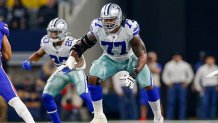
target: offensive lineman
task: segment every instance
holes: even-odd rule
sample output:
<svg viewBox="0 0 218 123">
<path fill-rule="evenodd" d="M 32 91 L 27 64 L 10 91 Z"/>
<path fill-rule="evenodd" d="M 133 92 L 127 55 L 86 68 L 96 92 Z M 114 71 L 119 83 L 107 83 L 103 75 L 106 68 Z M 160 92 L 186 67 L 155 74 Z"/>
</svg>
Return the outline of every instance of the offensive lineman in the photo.
<svg viewBox="0 0 218 123">
<path fill-rule="evenodd" d="M 129 85 L 132 89 L 135 81 L 135 80 L 147 91 L 149 103 L 153 112 L 154 116 L 154 123 L 163 123 L 163 118 L 161 112 L 160 104 L 159 95 L 156 88 L 153 84 L 152 77 L 149 69 L 146 64 L 147 60 L 147 56 L 146 49 L 142 40 L 139 35 L 139 31 L 140 31 L 138 23 L 136 21 L 127 19 L 122 15 L 122 9 L 116 4 L 110 3 L 103 6 L 101 10 L 100 18 L 94 19 L 91 24 L 89 32 L 82 38 L 72 47 L 70 55 L 72 55 L 67 59 L 71 62 L 66 63 L 65 67 L 72 68 L 73 64 L 75 63 L 75 59 L 80 58 L 85 51 L 90 48 L 98 42 L 99 42 L 101 47 L 104 51 L 103 55 L 99 59 L 94 61 L 90 69 L 88 80 L 89 84 L 89 88 L 93 103 L 94 109 L 94 118 L 90 123 L 107 123 L 107 119 L 103 112 L 102 103 L 102 88 L 100 83 L 104 80 L 120 71 L 125 70 L 131 73 L 119 78 L 121 79 L 125 79 L 127 85 Z"/>
<path fill-rule="evenodd" d="M 0 95 L 6 100 L 9 105 L 13 107 L 19 116 L 27 123 L 35 123 L 35 122 L 32 117 L 30 113 L 27 108 L 17 95 L 16 92 L 16 91 L 12 83 L 9 79 L 7 75 L 3 69 L 1 63 L 2 59 L 5 60 L 9 61 L 11 59 L 12 55 L 11 47 L 7 37 L 9 36 L 9 30 L 7 24 L 0 22 L 0 51 L 1 49 L 0 56 Z"/>
<path fill-rule="evenodd" d="M 71 82 L 75 85 L 77 92 L 80 96 L 85 102 L 90 112 L 94 112 L 94 109 L 92 103 L 91 97 L 89 92 L 87 86 L 86 76 L 83 70 L 83 68 L 84 70 L 86 65 L 85 61 L 83 57 L 77 59 L 77 65 L 76 63 L 77 68 L 75 71 L 75 69 L 71 71 L 68 69 L 63 69 L 63 71 L 59 72 L 54 72 L 48 80 L 43 92 L 42 97 L 43 103 L 53 123 L 61 123 L 61 121 L 57 111 L 57 107 L 55 103 L 54 98 L 67 84 Z M 71 47 L 75 44 L 76 41 L 77 40 L 70 36 L 67 36 L 67 24 L 64 19 L 56 18 L 52 20 L 51 20 L 47 28 L 47 35 L 44 36 L 41 40 L 41 45 L 40 49 L 31 55 L 28 59 L 24 61 L 22 65 L 24 69 L 29 70 L 31 70 L 31 66 L 32 62 L 37 62 L 41 58 L 47 53 L 54 62 L 55 63 L 57 67 L 66 62 L 69 62 L 67 61 L 70 51 Z"/>
</svg>

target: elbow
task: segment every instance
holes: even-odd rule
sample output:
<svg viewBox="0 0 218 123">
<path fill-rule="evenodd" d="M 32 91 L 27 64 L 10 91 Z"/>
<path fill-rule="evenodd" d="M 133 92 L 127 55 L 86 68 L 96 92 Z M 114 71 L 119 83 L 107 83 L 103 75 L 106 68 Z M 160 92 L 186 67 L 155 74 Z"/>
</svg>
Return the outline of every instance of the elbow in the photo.
<svg viewBox="0 0 218 123">
<path fill-rule="evenodd" d="M 8 61 L 10 61 L 12 57 L 12 56 L 13 55 L 9 54 L 3 52 L 2 54 L 3 58 L 3 60 Z"/>
<path fill-rule="evenodd" d="M 10 61 L 12 59 L 12 55 L 10 53 L 8 56 L 7 54 L 7 59 L 5 60 Z"/>
<path fill-rule="evenodd" d="M 7 55 L 2 58 L 6 61 L 10 61 L 12 57 L 8 55 Z"/>
<path fill-rule="evenodd" d="M 72 56 L 77 59 L 78 58 L 80 58 L 80 56 L 77 51 L 73 50 L 71 52 L 71 56 Z"/>
</svg>

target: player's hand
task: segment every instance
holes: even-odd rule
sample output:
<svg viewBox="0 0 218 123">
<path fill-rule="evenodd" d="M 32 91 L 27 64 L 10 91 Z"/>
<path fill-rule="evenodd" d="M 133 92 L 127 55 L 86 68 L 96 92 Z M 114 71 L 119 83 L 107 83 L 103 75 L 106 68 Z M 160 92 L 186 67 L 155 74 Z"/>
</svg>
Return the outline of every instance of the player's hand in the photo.
<svg viewBox="0 0 218 123">
<path fill-rule="evenodd" d="M 66 66 L 64 67 L 67 67 L 72 70 L 73 69 L 75 69 L 75 64 L 76 62 L 74 57 L 73 56 L 69 56 L 67 60 L 64 65 Z"/>
<path fill-rule="evenodd" d="M 64 65 L 60 65 L 59 68 L 58 66 L 55 72 L 56 73 L 62 73 L 60 72 L 67 73 L 68 73 L 72 70 L 68 68 L 66 64 L 62 64 Z"/>
<path fill-rule="evenodd" d="M 134 78 L 128 74 L 126 75 L 125 75 L 121 77 L 118 78 L 121 80 L 125 80 L 126 87 L 127 86 L 131 88 L 129 89 L 133 89 L 134 88 L 135 80 L 136 79 L 132 79 Z"/>
<path fill-rule="evenodd" d="M 207 75 L 207 78 L 211 78 L 217 75 L 218 74 L 218 70 L 215 71 Z"/>
<path fill-rule="evenodd" d="M 75 70 L 84 70 L 86 67 L 86 62 L 84 58 L 84 57 L 83 55 L 80 59 L 79 57 L 79 61 L 77 61 L 74 65 Z"/>
<path fill-rule="evenodd" d="M 31 62 L 30 60 L 24 60 L 26 61 L 22 62 L 22 67 L 27 70 L 31 70 L 32 69 Z"/>
</svg>

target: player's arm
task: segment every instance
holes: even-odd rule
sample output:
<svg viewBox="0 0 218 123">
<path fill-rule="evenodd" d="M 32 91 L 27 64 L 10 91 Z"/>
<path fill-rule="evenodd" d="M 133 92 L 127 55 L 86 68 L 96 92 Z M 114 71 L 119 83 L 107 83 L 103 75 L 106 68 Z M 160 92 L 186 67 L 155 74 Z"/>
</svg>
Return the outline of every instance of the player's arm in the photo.
<svg viewBox="0 0 218 123">
<path fill-rule="evenodd" d="M 12 55 L 11 47 L 7 37 L 8 36 L 4 35 L 2 43 L 2 52 L 3 60 L 9 61 L 11 59 Z"/>
<path fill-rule="evenodd" d="M 136 78 L 137 76 L 141 71 L 147 62 L 147 52 L 144 44 L 142 40 L 139 35 L 135 35 L 137 36 L 134 36 L 130 42 L 130 44 L 134 53 L 138 58 L 138 61 L 132 72 L 133 73 L 130 73 L 133 78 Z"/>
<path fill-rule="evenodd" d="M 85 70 L 86 64 L 84 57 L 82 56 L 83 57 L 78 58 L 78 60 L 76 64 L 73 66 L 76 68 L 81 68 L 82 66 L 82 70 L 84 68 Z"/>
<path fill-rule="evenodd" d="M 32 54 L 28 59 L 30 62 L 36 62 L 40 60 L 45 54 L 45 52 L 43 48 L 40 48 L 40 49 Z"/>
<path fill-rule="evenodd" d="M 74 64 L 76 60 L 78 62 L 82 55 L 86 50 L 90 48 L 96 44 L 97 40 L 95 36 L 92 32 L 89 31 L 86 35 L 77 41 L 77 42 L 71 49 L 70 55 L 68 59 L 65 64 L 66 64 L 67 67 L 71 69 L 75 67 Z"/>
<path fill-rule="evenodd" d="M 78 42 L 73 46 L 71 50 L 71 54 L 69 55 L 73 56 L 76 60 L 81 57 L 84 52 L 88 49 L 95 45 L 97 41 L 96 37 L 89 31 L 85 36 L 78 40 Z"/>
<path fill-rule="evenodd" d="M 45 52 L 43 48 L 41 47 L 39 50 L 34 53 L 26 60 L 22 63 L 22 67 L 27 70 L 31 70 L 32 68 L 31 64 L 33 63 L 31 62 L 36 62 L 42 58 L 44 56 Z"/>
</svg>

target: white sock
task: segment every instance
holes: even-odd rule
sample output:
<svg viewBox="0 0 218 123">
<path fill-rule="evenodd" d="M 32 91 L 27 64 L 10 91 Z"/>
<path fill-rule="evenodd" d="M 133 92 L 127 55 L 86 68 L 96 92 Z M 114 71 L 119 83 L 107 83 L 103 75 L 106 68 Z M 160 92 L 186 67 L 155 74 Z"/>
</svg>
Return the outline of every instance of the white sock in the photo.
<svg viewBox="0 0 218 123">
<path fill-rule="evenodd" d="M 32 116 L 25 105 L 24 104 L 20 99 L 19 97 L 15 97 L 13 98 L 10 100 L 9 100 L 8 104 L 13 107 L 19 116 L 27 123 L 35 123 L 35 121 L 34 121 Z"/>
<path fill-rule="evenodd" d="M 95 101 L 93 101 L 94 113 L 95 116 L 96 114 L 99 115 L 105 114 L 103 112 L 102 99 L 101 100 Z"/>
<path fill-rule="evenodd" d="M 153 112 L 154 116 L 155 117 L 159 118 L 162 117 L 160 103 L 160 99 L 156 100 L 158 101 L 152 102 L 148 101 L 151 108 Z"/>
</svg>

